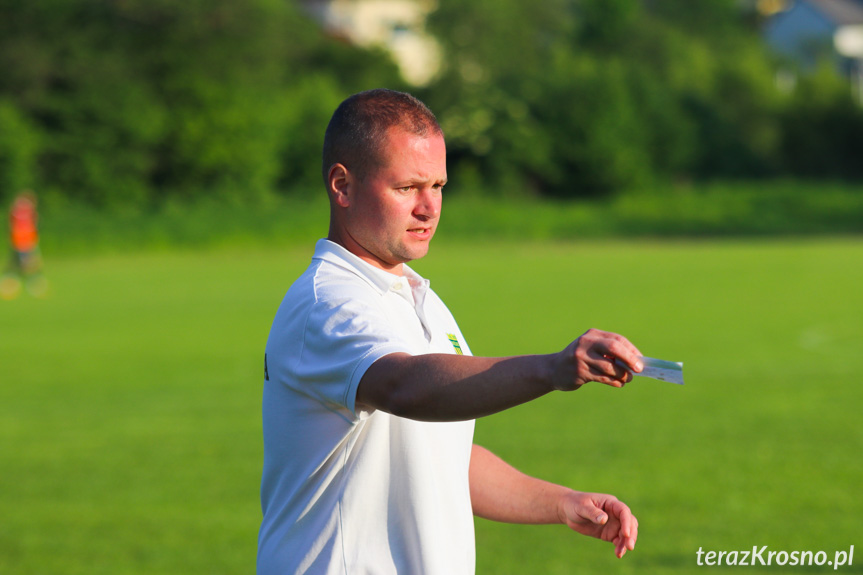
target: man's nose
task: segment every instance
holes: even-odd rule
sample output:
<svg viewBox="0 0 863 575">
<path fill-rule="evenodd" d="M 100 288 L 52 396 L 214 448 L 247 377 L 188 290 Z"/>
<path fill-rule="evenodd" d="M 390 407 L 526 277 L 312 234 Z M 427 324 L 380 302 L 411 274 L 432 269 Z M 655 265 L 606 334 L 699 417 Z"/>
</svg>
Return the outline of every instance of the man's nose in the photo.
<svg viewBox="0 0 863 575">
<path fill-rule="evenodd" d="M 417 198 L 417 202 L 414 209 L 414 215 L 419 218 L 424 219 L 433 219 L 439 217 L 441 206 L 441 196 L 439 191 L 432 188 L 427 188 L 420 191 Z"/>
</svg>

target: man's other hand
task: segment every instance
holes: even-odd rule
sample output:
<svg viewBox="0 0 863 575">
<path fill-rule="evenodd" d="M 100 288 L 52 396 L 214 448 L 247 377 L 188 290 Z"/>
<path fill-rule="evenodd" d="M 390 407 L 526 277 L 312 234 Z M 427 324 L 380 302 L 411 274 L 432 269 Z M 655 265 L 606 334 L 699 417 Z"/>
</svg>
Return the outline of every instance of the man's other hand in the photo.
<svg viewBox="0 0 863 575">
<path fill-rule="evenodd" d="M 636 543 L 638 532 L 638 522 L 627 505 L 611 495 L 571 491 L 560 504 L 559 513 L 562 522 L 578 533 L 614 543 L 615 553 L 620 559 L 629 550 L 633 550 Z"/>
</svg>

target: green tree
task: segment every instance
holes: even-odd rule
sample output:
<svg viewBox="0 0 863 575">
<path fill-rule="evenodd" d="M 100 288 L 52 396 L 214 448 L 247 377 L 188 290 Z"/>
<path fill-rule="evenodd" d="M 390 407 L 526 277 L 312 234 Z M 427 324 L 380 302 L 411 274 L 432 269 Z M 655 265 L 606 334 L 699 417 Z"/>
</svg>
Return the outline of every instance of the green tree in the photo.
<svg viewBox="0 0 863 575">
<path fill-rule="evenodd" d="M 320 145 L 315 145 L 313 165 L 304 147 L 310 140 L 307 132 L 322 133 L 321 110 L 356 90 L 383 85 L 400 86 L 395 65 L 383 52 L 361 50 L 325 37 L 320 29 L 295 3 L 281 0 L 39 0 L 0 0 L 0 97 L 9 102 L 3 121 L 9 125 L 7 140 L 18 138 L 11 130 L 40 133 L 39 144 L 31 155 L 3 156 L 21 172 L 31 161 L 44 187 L 71 198 L 99 205 L 145 205 L 172 197 L 196 197 L 204 194 L 240 198 L 254 198 L 319 173 Z M 314 86 L 325 91 L 314 95 Z"/>
<path fill-rule="evenodd" d="M 529 6 L 514 0 L 485 1 L 442 0 L 431 24 L 443 43 L 449 64 L 441 82 L 428 90 L 428 98 L 439 112 L 454 155 L 454 167 L 484 181 L 488 187 L 517 187 L 550 195 L 571 196 L 608 193 L 658 180 L 697 177 L 748 176 L 769 173 L 776 163 L 777 139 L 776 92 L 769 60 L 744 15 L 732 0 L 711 0 L 704 3 L 707 17 L 697 7 L 674 1 L 645 2 L 637 0 L 561 0 Z"/>
<path fill-rule="evenodd" d="M 4 205 L 20 190 L 30 188 L 36 188 L 39 183 L 36 178 L 36 156 L 38 148 L 38 135 L 35 129 L 11 102 L 0 100 L 0 205 Z"/>
<path fill-rule="evenodd" d="M 782 111 L 782 149 L 786 172 L 807 178 L 860 180 L 863 176 L 863 107 L 856 101 L 845 79 L 838 76 L 832 66 L 822 65 L 813 76 L 802 75 L 798 80 L 796 90 L 786 103 Z"/>
</svg>

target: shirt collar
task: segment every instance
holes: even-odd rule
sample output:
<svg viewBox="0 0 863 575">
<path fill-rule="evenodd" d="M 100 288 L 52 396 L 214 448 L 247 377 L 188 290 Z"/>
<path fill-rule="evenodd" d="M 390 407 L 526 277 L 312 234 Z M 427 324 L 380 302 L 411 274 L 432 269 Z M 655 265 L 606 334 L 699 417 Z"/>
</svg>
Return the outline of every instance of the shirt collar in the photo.
<svg viewBox="0 0 863 575">
<path fill-rule="evenodd" d="M 313 259 L 320 259 L 350 270 L 356 273 L 383 294 L 391 290 L 402 293 L 405 297 L 409 292 L 419 290 L 424 294 L 431 283 L 406 265 L 403 265 L 404 276 L 399 276 L 385 271 L 366 262 L 339 244 L 326 239 L 320 239 L 316 244 Z"/>
</svg>

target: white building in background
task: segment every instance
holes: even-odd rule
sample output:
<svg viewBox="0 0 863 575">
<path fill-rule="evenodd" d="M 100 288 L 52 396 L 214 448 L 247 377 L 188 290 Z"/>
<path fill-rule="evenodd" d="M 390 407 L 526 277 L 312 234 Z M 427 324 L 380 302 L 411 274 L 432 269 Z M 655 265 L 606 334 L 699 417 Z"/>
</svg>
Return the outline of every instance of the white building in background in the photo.
<svg viewBox="0 0 863 575">
<path fill-rule="evenodd" d="M 379 46 L 387 50 L 392 56 L 405 80 L 413 85 L 420 86 L 429 83 L 441 68 L 441 50 L 439 44 L 425 29 L 426 18 L 436 7 L 434 0 L 301 0 L 301 3 L 312 16 L 317 19 L 328 33 L 345 39 L 359 46 L 366 47 Z"/>
<path fill-rule="evenodd" d="M 810 69 L 819 63 L 834 61 L 841 72 L 848 77 L 859 102 L 863 103 L 863 0 L 759 0 L 758 7 L 767 18 L 763 32 L 768 45 L 778 54 L 797 64 L 802 69 Z"/>
</svg>

